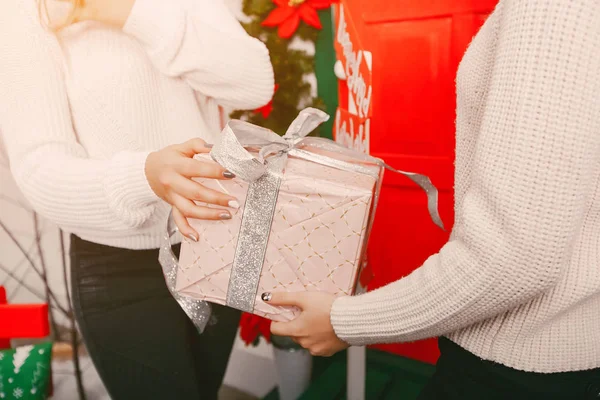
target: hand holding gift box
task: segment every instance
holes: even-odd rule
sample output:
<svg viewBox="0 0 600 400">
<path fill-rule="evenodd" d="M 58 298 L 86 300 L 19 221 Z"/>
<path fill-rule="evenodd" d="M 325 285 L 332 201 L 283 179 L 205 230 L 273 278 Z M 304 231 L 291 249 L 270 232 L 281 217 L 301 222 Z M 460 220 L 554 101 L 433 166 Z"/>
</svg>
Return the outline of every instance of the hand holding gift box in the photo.
<svg viewBox="0 0 600 400">
<path fill-rule="evenodd" d="M 428 178 L 421 175 L 394 170 L 380 160 L 343 147 L 327 139 L 306 136 L 329 117 L 324 112 L 309 108 L 301 112 L 283 138 L 268 130 L 240 121 L 231 121 L 224 130 L 220 141 L 213 146 L 210 157 L 236 175 L 236 179 L 225 181 L 198 179 L 204 186 L 227 193 L 239 199 L 241 207 L 233 212 L 232 219 L 225 221 L 189 220 L 190 224 L 199 234 L 198 242 L 184 240 L 179 262 L 171 251 L 169 241 L 173 230 L 167 233 L 165 244 L 161 250 L 161 261 L 169 289 L 201 331 L 208 321 L 209 308 L 205 301 L 222 304 L 278 321 L 292 320 L 298 312 L 295 308 L 275 307 L 259 300 L 261 292 L 284 291 L 324 291 L 339 295 L 352 295 L 356 285 L 376 207 L 384 168 L 403 174 L 427 191 L 429 211 L 434 222 L 442 228 L 442 223 L 437 210 L 437 191 Z"/>
</svg>

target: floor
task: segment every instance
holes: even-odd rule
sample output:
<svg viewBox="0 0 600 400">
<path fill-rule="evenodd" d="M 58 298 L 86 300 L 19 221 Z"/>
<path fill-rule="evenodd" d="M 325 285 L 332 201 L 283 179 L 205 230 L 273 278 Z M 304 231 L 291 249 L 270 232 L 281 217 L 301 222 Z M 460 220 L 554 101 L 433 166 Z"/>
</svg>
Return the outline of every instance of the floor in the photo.
<svg viewBox="0 0 600 400">
<path fill-rule="evenodd" d="M 71 361 L 62 362 L 54 361 L 52 367 L 54 390 L 54 394 L 51 400 L 79 400 L 77 393 L 76 382 L 73 371 L 73 365 Z M 110 399 L 92 363 L 89 358 L 84 356 L 81 361 L 83 382 L 86 394 L 86 400 L 110 400 Z M 256 398 L 240 392 L 232 388 L 224 387 L 221 391 L 219 400 L 257 400 Z"/>
</svg>

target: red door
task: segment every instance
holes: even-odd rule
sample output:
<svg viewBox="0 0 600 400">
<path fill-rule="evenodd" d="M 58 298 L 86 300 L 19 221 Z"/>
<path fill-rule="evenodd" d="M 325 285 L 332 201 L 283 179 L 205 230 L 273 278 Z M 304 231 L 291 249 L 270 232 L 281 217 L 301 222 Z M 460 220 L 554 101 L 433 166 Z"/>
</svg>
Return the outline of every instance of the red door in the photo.
<svg viewBox="0 0 600 400">
<path fill-rule="evenodd" d="M 425 194 L 403 177 L 386 174 L 369 249 L 369 258 L 374 277 L 369 286 L 370 290 L 384 285 L 409 274 L 446 242 L 453 222 L 453 175 L 455 122 L 455 77 L 458 65 L 469 43 L 498 0 L 404 0 L 400 1 L 378 0 L 341 0 L 342 7 L 358 39 L 354 46 L 371 53 L 369 69 L 373 74 L 365 80 L 372 83 L 371 107 L 368 124 L 370 128 L 366 147 L 372 155 L 382 158 L 396 168 L 427 174 L 440 191 L 440 211 L 448 230 L 444 232 L 435 227 L 427 215 Z M 435 362 L 439 353 L 434 339 L 416 343 L 378 346 L 382 349 L 427 362 Z M 340 109 L 348 109 L 348 90 L 345 83 L 340 80 Z"/>
</svg>

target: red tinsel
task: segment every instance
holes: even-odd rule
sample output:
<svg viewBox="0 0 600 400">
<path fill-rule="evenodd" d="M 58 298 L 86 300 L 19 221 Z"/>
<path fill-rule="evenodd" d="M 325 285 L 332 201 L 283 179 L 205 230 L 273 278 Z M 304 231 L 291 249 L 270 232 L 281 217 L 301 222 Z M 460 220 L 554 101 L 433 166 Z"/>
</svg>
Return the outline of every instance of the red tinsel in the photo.
<svg viewBox="0 0 600 400">
<path fill-rule="evenodd" d="M 247 313 L 243 313 L 241 317 L 240 326 L 240 336 L 247 346 L 248 345 L 255 344 L 261 335 L 265 338 L 267 342 L 270 342 L 271 333 L 270 332 L 271 321 L 255 315 Z"/>
<path fill-rule="evenodd" d="M 267 119 L 273 110 L 273 100 L 271 99 L 266 105 L 254 110 L 255 113 L 259 113 L 262 114 L 263 118 Z M 275 84 L 274 90 L 274 94 L 278 89 L 280 84 Z"/>
<path fill-rule="evenodd" d="M 339 0 L 272 0 L 277 6 L 267 17 L 262 23 L 263 26 L 270 27 L 278 27 L 278 35 L 282 38 L 288 39 L 295 33 L 301 20 L 313 27 L 319 29 L 323 28 L 316 10 L 329 8 L 333 3 L 337 3 Z"/>
</svg>

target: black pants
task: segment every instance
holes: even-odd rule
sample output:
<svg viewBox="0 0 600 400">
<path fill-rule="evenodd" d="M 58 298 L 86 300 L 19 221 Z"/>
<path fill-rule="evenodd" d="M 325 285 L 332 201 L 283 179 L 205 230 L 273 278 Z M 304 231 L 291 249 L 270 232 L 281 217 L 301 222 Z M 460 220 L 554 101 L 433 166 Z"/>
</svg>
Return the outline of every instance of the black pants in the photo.
<svg viewBox="0 0 600 400">
<path fill-rule="evenodd" d="M 419 400 L 468 400 L 473 399 L 484 400 L 600 400 L 600 369 L 576 372 L 544 374 L 520 371 L 492 362 L 483 360 L 452 342 L 446 338 L 439 338 L 439 346 L 441 354 L 436 367 L 436 371 L 431 380 L 420 395 Z"/>
<path fill-rule="evenodd" d="M 217 394 L 222 382 L 239 321 L 239 312 L 225 307 L 212 307 L 219 323 L 208 327 L 201 336 L 167 290 L 158 260 L 158 250 L 137 251 L 110 247 L 88 242 L 72 235 L 71 242 L 71 265 L 73 301 L 77 320 L 89 353 L 110 395 L 113 400 L 160 400 L 217 399 Z"/>
</svg>

